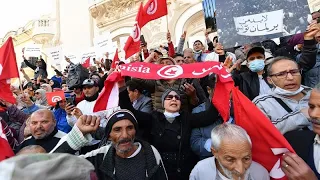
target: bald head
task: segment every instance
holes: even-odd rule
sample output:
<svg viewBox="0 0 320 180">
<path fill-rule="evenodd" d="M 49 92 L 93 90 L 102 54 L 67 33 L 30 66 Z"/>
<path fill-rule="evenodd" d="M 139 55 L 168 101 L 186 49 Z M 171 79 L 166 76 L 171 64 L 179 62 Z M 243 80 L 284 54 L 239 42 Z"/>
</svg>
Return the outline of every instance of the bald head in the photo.
<svg viewBox="0 0 320 180">
<path fill-rule="evenodd" d="M 42 109 L 32 113 L 32 114 L 30 118 L 30 129 L 32 136 L 36 139 L 42 139 L 48 136 L 54 131 L 56 124 L 56 122 L 54 116 L 52 112 L 46 109 Z"/>
<path fill-rule="evenodd" d="M 46 153 L 46 150 L 42 147 L 38 145 L 29 145 L 31 146 L 27 146 L 20 150 L 16 155 L 27 154 L 33 154 L 42 153 Z"/>
</svg>

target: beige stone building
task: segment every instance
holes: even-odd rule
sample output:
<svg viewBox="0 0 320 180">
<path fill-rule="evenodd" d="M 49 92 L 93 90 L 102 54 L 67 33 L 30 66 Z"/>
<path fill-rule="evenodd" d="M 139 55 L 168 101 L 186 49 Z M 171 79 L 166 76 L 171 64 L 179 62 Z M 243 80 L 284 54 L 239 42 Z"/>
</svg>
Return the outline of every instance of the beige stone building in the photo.
<svg viewBox="0 0 320 180">
<path fill-rule="evenodd" d="M 22 48 L 30 44 L 41 44 L 42 48 L 42 54 L 48 65 L 49 77 L 53 76 L 53 72 L 50 66 L 52 62 L 47 53 L 46 49 L 58 46 L 62 46 L 64 54 L 79 54 L 84 51 L 93 46 L 93 38 L 101 35 L 105 32 L 109 32 L 113 42 L 117 42 L 119 50 L 125 39 L 131 33 L 138 7 L 143 0 L 91 0 L 87 1 L 71 0 L 53 0 L 54 12 L 42 16 L 40 19 L 27 22 L 22 28 L 10 31 L 4 37 L 0 38 L 0 44 L 6 41 L 8 37 L 13 36 L 18 63 L 18 67 L 22 61 Z M 203 16 L 202 5 L 201 0 L 167 0 L 169 14 L 167 18 L 165 17 L 159 19 L 151 22 L 142 28 L 142 32 L 148 44 L 149 48 L 157 46 L 166 43 L 167 21 L 168 19 L 169 29 L 172 35 L 173 42 L 176 46 L 183 31 L 187 31 L 187 42 L 193 38 L 198 37 L 204 37 L 205 24 Z M 32 76 L 33 72 L 30 68 L 26 68 L 27 73 Z M 63 68 L 66 64 L 62 62 L 59 68 Z"/>
</svg>

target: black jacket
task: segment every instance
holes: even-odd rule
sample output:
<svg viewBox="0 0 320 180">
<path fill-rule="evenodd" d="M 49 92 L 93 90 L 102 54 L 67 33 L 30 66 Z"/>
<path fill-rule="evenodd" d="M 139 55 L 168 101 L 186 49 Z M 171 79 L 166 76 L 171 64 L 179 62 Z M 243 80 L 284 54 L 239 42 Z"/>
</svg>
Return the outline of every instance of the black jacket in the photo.
<svg viewBox="0 0 320 180">
<path fill-rule="evenodd" d="M 166 119 L 163 113 L 156 111 L 150 114 L 138 111 L 133 108 L 129 98 L 127 90 L 125 90 L 119 93 L 119 104 L 122 109 L 127 109 L 133 112 L 138 122 L 140 128 L 150 135 L 149 142 L 158 149 L 160 153 L 170 180 L 180 180 L 189 179 L 189 175 L 192 169 L 197 162 L 197 158 L 191 149 L 190 140 L 192 128 L 196 128 L 208 126 L 218 120 L 218 113 L 215 107 L 211 104 L 207 111 L 195 114 L 191 114 L 187 112 L 182 111 L 178 117 L 177 116 L 171 125 Z"/>
<path fill-rule="evenodd" d="M 84 158 L 91 162 L 94 165 L 96 174 L 97 174 L 99 180 L 116 180 L 115 173 L 116 170 L 114 158 L 116 156 L 115 151 L 111 144 L 99 148 L 84 155 L 78 157 Z M 157 150 L 148 143 L 140 140 L 136 140 L 135 142 L 139 142 L 142 146 L 141 152 L 144 153 L 146 160 L 146 172 L 148 179 L 153 180 L 167 180 L 167 175 L 164 168 L 160 155 Z M 53 153 L 69 153 L 74 154 L 76 151 L 71 148 L 67 142 L 66 139 Z M 134 180 L 136 179 L 133 177 L 131 178 Z"/>
<path fill-rule="evenodd" d="M 24 61 L 26 65 L 35 71 L 34 78 L 36 79 L 39 75 L 43 75 L 42 76 L 43 79 L 47 78 L 48 75 L 47 70 L 46 62 L 42 59 L 41 60 L 41 66 L 39 67 L 39 71 L 36 71 L 37 67 L 37 66 L 31 63 L 27 60 L 25 59 Z"/>
<path fill-rule="evenodd" d="M 251 71 L 247 72 L 245 72 L 238 74 L 233 74 L 233 79 L 236 87 L 237 86 L 238 86 L 240 91 L 252 101 L 253 99 L 259 95 L 260 91 L 260 84 L 258 74 Z M 266 76 L 264 76 L 264 79 L 267 84 L 271 87 L 271 85 L 269 85 L 266 79 Z"/>
<path fill-rule="evenodd" d="M 60 131 L 59 132 L 57 128 L 55 128 L 53 132 L 48 136 L 43 139 L 36 139 L 32 136 L 23 141 L 17 148 L 16 151 L 16 153 L 20 151 L 23 148 L 27 146 L 34 145 L 38 145 L 44 148 L 48 154 L 54 147 L 55 147 L 60 140 L 60 139 L 66 134 Z"/>
<path fill-rule="evenodd" d="M 310 148 L 313 144 L 314 143 L 314 139 L 316 135 L 313 131 L 307 130 L 298 130 L 294 131 L 291 131 L 285 134 L 284 135 L 284 136 L 292 147 L 298 156 L 300 156 L 306 163 L 307 161 L 309 156 Z"/>
</svg>

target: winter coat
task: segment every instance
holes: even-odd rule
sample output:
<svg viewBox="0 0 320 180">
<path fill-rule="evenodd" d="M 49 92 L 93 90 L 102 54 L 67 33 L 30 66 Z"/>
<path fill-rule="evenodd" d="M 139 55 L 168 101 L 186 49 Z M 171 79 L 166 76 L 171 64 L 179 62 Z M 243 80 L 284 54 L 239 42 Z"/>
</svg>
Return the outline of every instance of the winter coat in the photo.
<svg viewBox="0 0 320 180">
<path fill-rule="evenodd" d="M 149 142 L 158 149 L 160 153 L 170 180 L 181 180 L 188 179 L 190 172 L 198 160 L 194 153 L 192 152 L 190 144 L 191 129 L 208 126 L 218 120 L 218 113 L 216 109 L 212 104 L 207 111 L 195 114 L 190 113 L 182 110 L 172 123 L 170 124 L 162 112 L 155 111 L 151 114 L 144 113 L 133 108 L 129 98 L 127 90 L 125 90 L 119 93 L 119 106 L 123 109 L 127 109 L 133 112 L 139 124 L 139 128 L 143 129 L 145 133 L 149 133 Z"/>
</svg>

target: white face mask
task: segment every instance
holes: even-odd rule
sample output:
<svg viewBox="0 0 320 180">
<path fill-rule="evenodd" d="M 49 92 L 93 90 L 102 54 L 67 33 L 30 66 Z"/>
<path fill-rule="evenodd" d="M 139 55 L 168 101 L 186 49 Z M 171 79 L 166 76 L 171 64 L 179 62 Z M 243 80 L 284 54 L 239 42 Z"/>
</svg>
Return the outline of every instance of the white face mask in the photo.
<svg viewBox="0 0 320 180">
<path fill-rule="evenodd" d="M 166 118 L 175 118 L 180 115 L 179 112 L 172 113 L 165 111 L 164 114 Z"/>
<path fill-rule="evenodd" d="M 272 84 L 276 87 L 272 89 L 274 93 L 279 94 L 277 95 L 288 96 L 294 96 L 300 93 L 305 89 L 300 85 L 300 88 L 295 91 L 289 91 L 281 88 L 275 85 L 273 81 L 272 80 L 271 78 Z"/>
<path fill-rule="evenodd" d="M 275 86 L 277 87 L 273 89 L 273 92 L 279 95 L 288 96 L 294 96 L 300 93 L 304 90 L 304 88 L 300 86 L 300 88 L 298 90 L 294 91 L 289 91 L 281 88 L 277 86 Z"/>
</svg>

